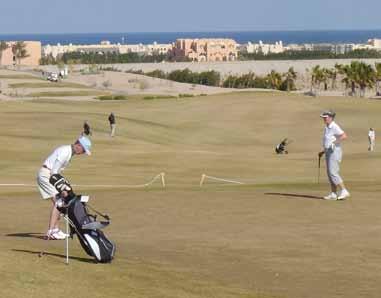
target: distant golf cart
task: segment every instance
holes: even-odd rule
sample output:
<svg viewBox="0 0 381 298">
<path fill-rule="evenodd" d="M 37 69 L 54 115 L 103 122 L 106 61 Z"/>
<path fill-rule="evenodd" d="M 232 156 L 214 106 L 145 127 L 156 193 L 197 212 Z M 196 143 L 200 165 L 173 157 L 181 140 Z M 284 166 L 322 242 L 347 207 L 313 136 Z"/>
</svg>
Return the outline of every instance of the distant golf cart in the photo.
<svg viewBox="0 0 381 298">
<path fill-rule="evenodd" d="M 46 77 L 48 81 L 53 82 L 57 82 L 59 81 L 59 77 L 57 73 L 49 72 L 51 73 L 47 73 L 47 77 Z"/>
</svg>

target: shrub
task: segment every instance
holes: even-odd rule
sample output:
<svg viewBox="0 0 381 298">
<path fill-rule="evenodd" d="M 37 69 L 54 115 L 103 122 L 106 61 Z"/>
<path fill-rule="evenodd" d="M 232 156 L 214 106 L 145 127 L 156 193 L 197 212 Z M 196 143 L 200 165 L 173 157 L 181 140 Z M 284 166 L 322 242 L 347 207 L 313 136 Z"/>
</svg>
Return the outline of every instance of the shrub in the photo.
<svg viewBox="0 0 381 298">
<path fill-rule="evenodd" d="M 194 95 L 192 94 L 179 94 L 179 98 L 187 98 L 194 97 Z"/>
<path fill-rule="evenodd" d="M 156 96 L 146 96 L 142 99 L 147 100 L 162 99 L 168 99 L 177 98 L 176 96 L 166 95 L 158 95 Z"/>
<path fill-rule="evenodd" d="M 129 98 L 125 95 L 103 95 L 105 96 L 101 96 L 97 97 L 97 99 L 102 100 L 126 100 Z"/>
</svg>

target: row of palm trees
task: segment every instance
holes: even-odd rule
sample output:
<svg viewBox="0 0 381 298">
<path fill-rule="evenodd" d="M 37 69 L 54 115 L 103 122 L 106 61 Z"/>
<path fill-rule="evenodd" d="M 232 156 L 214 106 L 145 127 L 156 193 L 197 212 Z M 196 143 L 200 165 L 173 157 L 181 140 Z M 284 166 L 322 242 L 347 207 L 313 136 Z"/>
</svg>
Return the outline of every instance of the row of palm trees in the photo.
<svg viewBox="0 0 381 298">
<path fill-rule="evenodd" d="M 240 75 L 230 75 L 220 84 L 224 87 L 229 88 L 237 88 L 241 89 L 250 88 L 259 88 L 272 89 L 286 91 L 291 91 L 296 90 L 296 86 L 297 73 L 292 66 L 284 73 L 280 73 L 274 70 L 264 76 L 259 76 L 252 72 L 246 74 Z"/>
<path fill-rule="evenodd" d="M 22 59 L 29 57 L 29 56 L 26 49 L 26 45 L 23 41 L 19 41 L 11 45 L 4 41 L 0 41 L 0 66 L 1 64 L 2 56 L 4 51 L 11 47 L 14 58 L 16 63 L 20 65 Z"/>
<path fill-rule="evenodd" d="M 337 64 L 332 68 L 323 68 L 318 65 L 314 66 L 310 71 L 311 77 L 311 93 L 315 93 L 318 92 L 323 84 L 324 90 L 328 90 L 329 86 L 332 90 L 336 90 L 339 78 L 345 86 L 345 90 L 348 91 L 350 96 L 357 96 L 364 97 L 367 89 L 371 89 L 376 87 L 376 95 L 380 95 L 381 71 L 381 63 L 375 63 L 375 66 L 359 61 L 354 61 L 347 65 Z"/>
</svg>

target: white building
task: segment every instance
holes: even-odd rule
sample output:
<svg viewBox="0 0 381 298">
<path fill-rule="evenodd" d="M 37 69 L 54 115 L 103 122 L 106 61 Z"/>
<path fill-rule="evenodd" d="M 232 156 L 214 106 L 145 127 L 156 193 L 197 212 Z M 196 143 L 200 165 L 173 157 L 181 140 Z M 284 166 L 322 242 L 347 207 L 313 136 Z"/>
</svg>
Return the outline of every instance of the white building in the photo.
<svg viewBox="0 0 381 298">
<path fill-rule="evenodd" d="M 147 45 L 139 44 L 128 45 L 122 44 L 112 44 L 108 41 L 103 41 L 99 44 L 91 45 L 75 45 L 71 44 L 67 45 L 63 45 L 59 44 L 55 45 L 49 45 L 43 46 L 42 51 L 42 56 L 45 57 L 50 55 L 55 58 L 66 53 L 75 52 L 94 53 L 100 53 L 104 54 L 109 53 L 116 53 L 121 54 L 132 53 L 136 53 L 144 55 L 166 54 L 173 48 L 173 44 L 159 44 L 156 42 Z"/>
<path fill-rule="evenodd" d="M 258 42 L 260 43 L 255 43 L 249 42 L 245 44 L 239 46 L 239 51 L 246 53 L 252 54 L 255 53 L 263 53 L 261 54 L 267 55 L 271 53 L 281 53 L 285 51 L 285 48 L 282 41 L 277 42 L 274 44 L 266 44 L 261 41 Z"/>
</svg>

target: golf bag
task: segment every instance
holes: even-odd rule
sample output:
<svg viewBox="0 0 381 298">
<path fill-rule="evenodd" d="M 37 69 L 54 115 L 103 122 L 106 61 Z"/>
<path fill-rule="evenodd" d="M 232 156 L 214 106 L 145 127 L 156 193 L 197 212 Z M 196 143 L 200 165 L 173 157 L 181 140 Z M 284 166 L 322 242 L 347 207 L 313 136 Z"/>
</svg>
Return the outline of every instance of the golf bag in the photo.
<svg viewBox="0 0 381 298">
<path fill-rule="evenodd" d="M 88 201 L 88 197 L 78 195 L 74 194 L 72 188 L 67 180 L 59 174 L 51 176 L 50 183 L 54 185 L 59 192 L 59 198 L 57 201 L 57 209 L 62 213 L 67 215 L 70 226 L 70 235 L 73 239 L 73 235 L 76 234 L 82 247 L 88 255 L 94 257 L 97 262 L 102 263 L 110 263 L 114 257 L 115 253 L 115 244 L 109 240 L 101 230 L 110 224 L 110 218 L 106 215 L 104 215 L 93 209 L 86 203 Z M 106 221 L 97 222 L 97 215 L 93 215 L 88 212 L 89 207 L 98 215 L 104 218 Z"/>
<path fill-rule="evenodd" d="M 288 152 L 286 148 L 288 144 L 288 142 L 287 138 L 285 139 L 281 142 L 281 143 L 276 146 L 275 151 L 278 154 L 288 154 Z"/>
</svg>

